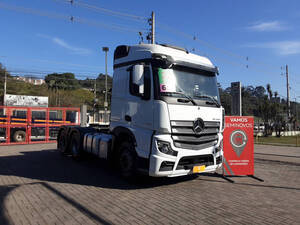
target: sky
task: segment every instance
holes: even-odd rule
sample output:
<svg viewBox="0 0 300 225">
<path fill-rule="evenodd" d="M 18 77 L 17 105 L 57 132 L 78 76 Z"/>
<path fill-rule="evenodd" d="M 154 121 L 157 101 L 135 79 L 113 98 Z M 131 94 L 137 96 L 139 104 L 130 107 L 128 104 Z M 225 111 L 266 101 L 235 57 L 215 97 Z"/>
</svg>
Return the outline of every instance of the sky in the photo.
<svg viewBox="0 0 300 225">
<path fill-rule="evenodd" d="M 0 24 L 1 28 L 0 43 L 0 62 L 13 74 L 30 75 L 42 77 L 51 72 L 73 72 L 78 79 L 94 78 L 100 73 L 105 73 L 105 55 L 101 47 L 109 46 L 108 59 L 108 73 L 113 75 L 113 51 L 119 45 L 129 45 L 138 44 L 140 40 L 139 31 L 145 36 L 149 30 L 148 19 L 154 10 L 156 17 L 156 42 L 161 43 L 166 43 L 183 47 L 190 51 L 207 57 L 218 67 L 220 72 L 218 80 L 223 88 L 229 87 L 231 82 L 241 81 L 242 85 L 265 86 L 269 83 L 273 91 L 278 91 L 281 97 L 286 98 L 286 88 L 285 65 L 288 65 L 290 81 L 290 99 L 300 101 L 300 0 L 253 0 L 249 1 L 229 0 L 192 0 L 188 1 L 172 0 L 154 0 L 150 2 L 141 0 L 122 1 L 112 0 L 73 0 L 73 5 L 67 0 L 0 0 Z"/>
</svg>

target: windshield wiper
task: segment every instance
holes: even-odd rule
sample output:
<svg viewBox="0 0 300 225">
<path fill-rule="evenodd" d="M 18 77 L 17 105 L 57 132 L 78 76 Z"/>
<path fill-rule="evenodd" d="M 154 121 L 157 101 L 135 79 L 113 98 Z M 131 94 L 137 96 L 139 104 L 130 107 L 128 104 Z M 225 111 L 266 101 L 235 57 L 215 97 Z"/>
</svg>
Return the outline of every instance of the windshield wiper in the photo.
<svg viewBox="0 0 300 225">
<path fill-rule="evenodd" d="M 220 107 L 221 106 L 217 100 L 211 96 L 207 95 L 195 95 L 195 97 L 202 98 L 207 98 L 213 101 L 214 104 L 218 107 Z"/>
<path fill-rule="evenodd" d="M 167 92 L 173 94 L 178 94 L 182 95 L 186 98 L 191 102 L 192 102 L 193 105 L 198 105 L 196 103 L 191 96 L 188 95 L 183 92 Z"/>
</svg>

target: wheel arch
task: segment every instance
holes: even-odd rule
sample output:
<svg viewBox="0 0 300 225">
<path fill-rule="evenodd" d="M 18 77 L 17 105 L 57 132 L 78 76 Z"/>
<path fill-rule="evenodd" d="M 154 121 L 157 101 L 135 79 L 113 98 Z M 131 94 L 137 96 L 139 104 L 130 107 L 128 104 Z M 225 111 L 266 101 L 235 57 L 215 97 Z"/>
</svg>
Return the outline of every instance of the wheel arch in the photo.
<svg viewBox="0 0 300 225">
<path fill-rule="evenodd" d="M 114 146 L 116 146 L 123 142 L 124 141 L 128 141 L 134 145 L 135 148 L 137 145 L 136 139 L 133 133 L 129 128 L 123 127 L 116 127 L 112 132 L 115 138 L 115 143 L 118 143 Z"/>
</svg>

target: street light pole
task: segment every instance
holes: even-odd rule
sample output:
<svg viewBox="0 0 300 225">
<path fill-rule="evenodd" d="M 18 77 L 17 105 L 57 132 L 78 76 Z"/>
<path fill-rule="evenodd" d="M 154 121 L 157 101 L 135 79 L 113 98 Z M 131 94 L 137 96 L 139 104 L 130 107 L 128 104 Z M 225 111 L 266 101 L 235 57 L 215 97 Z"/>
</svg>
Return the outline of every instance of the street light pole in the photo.
<svg viewBox="0 0 300 225">
<path fill-rule="evenodd" d="M 109 50 L 109 48 L 107 47 L 103 47 L 102 49 L 105 53 L 105 99 L 104 106 L 106 110 L 108 106 L 107 99 L 107 53 Z"/>
<path fill-rule="evenodd" d="M 107 111 L 108 104 L 107 99 L 107 53 L 109 50 L 109 48 L 107 47 L 103 47 L 102 49 L 105 53 L 105 99 L 104 103 L 105 113 L 105 121 L 106 123 Z"/>
</svg>

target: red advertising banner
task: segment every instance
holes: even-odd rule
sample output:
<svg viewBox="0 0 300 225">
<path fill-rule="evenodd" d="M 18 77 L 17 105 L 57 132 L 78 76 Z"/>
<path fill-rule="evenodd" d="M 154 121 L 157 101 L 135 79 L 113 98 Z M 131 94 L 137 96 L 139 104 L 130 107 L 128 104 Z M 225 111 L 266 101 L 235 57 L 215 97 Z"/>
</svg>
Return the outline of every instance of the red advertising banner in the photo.
<svg viewBox="0 0 300 225">
<path fill-rule="evenodd" d="M 239 175 L 254 175 L 254 145 L 253 132 L 254 122 L 253 117 L 243 116 L 225 116 L 225 129 L 223 134 L 224 158 L 223 167 L 223 171 L 224 175 L 228 175 L 232 176 Z"/>
</svg>

